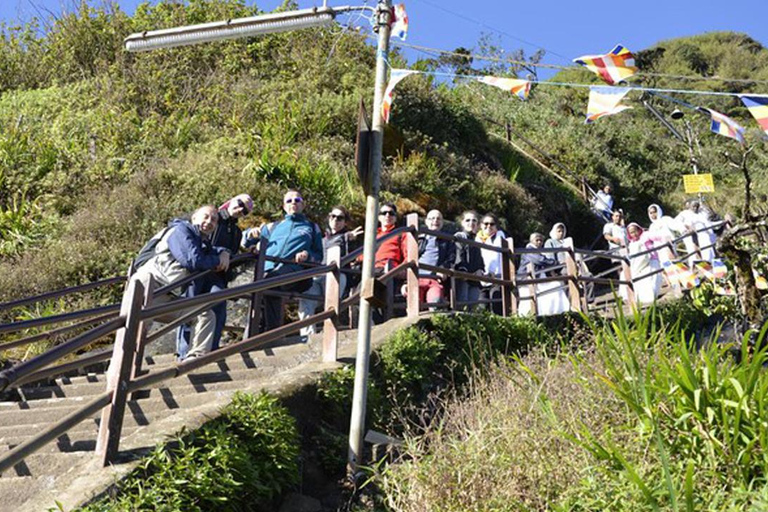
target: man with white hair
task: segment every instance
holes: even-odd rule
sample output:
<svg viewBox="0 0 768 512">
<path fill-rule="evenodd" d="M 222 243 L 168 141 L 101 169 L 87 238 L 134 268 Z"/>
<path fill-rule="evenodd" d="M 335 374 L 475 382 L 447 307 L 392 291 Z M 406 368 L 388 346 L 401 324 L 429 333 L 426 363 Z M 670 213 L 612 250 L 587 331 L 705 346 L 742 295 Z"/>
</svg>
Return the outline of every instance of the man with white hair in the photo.
<svg viewBox="0 0 768 512">
<path fill-rule="evenodd" d="M 452 269 L 455 261 L 455 246 L 451 240 L 440 238 L 431 234 L 419 235 L 418 242 L 419 264 Z M 430 270 L 420 270 L 418 279 L 420 302 L 426 302 L 431 305 L 441 302 L 443 295 L 444 276 Z M 425 223 L 427 230 L 437 232 L 442 229 L 444 222 L 442 214 L 439 210 L 434 209 L 428 212 Z M 406 296 L 406 285 L 403 285 L 402 292 Z"/>
<path fill-rule="evenodd" d="M 242 236 L 242 232 L 238 224 L 239 219 L 249 214 L 253 209 L 253 201 L 250 195 L 242 193 L 226 201 L 218 209 L 218 223 L 210 238 L 210 245 L 225 250 L 231 255 L 235 255 L 239 250 Z M 211 273 L 190 283 L 185 295 L 187 297 L 192 297 L 205 293 L 217 292 L 226 289 L 229 282 L 235 278 L 232 268 Z M 222 301 L 211 308 L 215 316 L 215 326 L 211 350 L 218 350 L 227 315 L 227 308 L 226 301 Z M 179 327 L 177 334 L 177 356 L 182 360 L 186 357 L 189 350 L 191 331 L 189 323 Z"/>
<path fill-rule="evenodd" d="M 206 205 L 197 209 L 192 215 L 190 221 L 175 218 L 169 225 L 169 229 L 165 230 L 154 249 L 154 254 L 131 276 L 131 280 L 139 280 L 146 288 L 151 275 L 153 279 L 155 290 L 186 277 L 191 273 L 206 270 L 227 271 L 229 264 L 229 253 L 223 249 L 211 247 L 208 241 L 219 223 L 219 216 L 216 207 L 212 205 Z M 186 357 L 198 357 L 210 351 L 213 341 L 215 316 L 212 310 L 208 310 L 198 316 L 192 333 L 192 347 Z M 172 293 L 153 298 L 153 304 L 166 302 L 176 296 Z"/>
</svg>

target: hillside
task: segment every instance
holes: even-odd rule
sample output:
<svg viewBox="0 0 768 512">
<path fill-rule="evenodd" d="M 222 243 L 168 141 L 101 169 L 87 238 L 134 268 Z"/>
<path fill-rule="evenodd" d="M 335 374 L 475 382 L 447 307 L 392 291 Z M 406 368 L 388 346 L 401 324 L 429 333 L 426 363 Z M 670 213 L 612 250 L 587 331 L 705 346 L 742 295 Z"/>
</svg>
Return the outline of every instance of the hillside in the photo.
<svg viewBox="0 0 768 512">
<path fill-rule="evenodd" d="M 244 190 L 254 196 L 257 210 L 248 222 L 255 223 L 278 214 L 281 190 L 291 185 L 303 189 L 312 215 L 318 221 L 333 203 L 347 204 L 359 220 L 364 201 L 353 166 L 357 106 L 362 96 L 370 110 L 375 54 L 362 35 L 338 29 L 312 30 L 136 55 L 123 53 L 122 38 L 131 32 L 256 14 L 241 0 L 193 0 L 185 4 L 142 5 L 131 18 L 118 9 L 94 8 L 83 2 L 79 12 L 63 16 L 42 33 L 36 25 L 2 28 L 0 55 L 0 301 L 122 273 L 141 243 L 168 220 L 202 203 L 218 202 Z M 579 244 L 590 244 L 596 230 L 582 202 L 565 188 L 558 187 L 534 165 L 493 136 L 485 118 L 507 121 L 594 185 L 609 177 L 617 186 L 617 197 L 638 219 L 650 201 L 676 207 L 682 198 L 680 175 L 689 171 L 687 148 L 674 141 L 633 99 L 634 110 L 584 127 L 587 91 L 538 86 L 526 104 L 480 84 L 451 86 L 415 76 L 398 87 L 397 110 L 385 137 L 384 198 L 400 201 L 402 209 L 423 211 L 438 206 L 450 219 L 467 206 L 498 213 L 512 237 L 523 241 L 533 229 L 548 231 L 552 222 L 566 220 Z M 663 43 L 639 54 L 656 73 L 768 78 L 768 51 L 743 34 L 708 34 Z M 708 133 L 704 117 L 692 121 L 702 141 L 702 169 L 715 173 L 718 187 L 715 201 L 724 213 L 739 203 L 740 176 L 729 169 L 722 151 L 737 151 L 736 143 Z M 749 123 L 745 110 L 734 102 L 708 99 L 706 104 Z M 765 151 L 757 150 L 751 166 L 762 177 L 766 168 Z M 734 83 L 692 82 L 690 87 L 733 89 Z M 589 79 L 584 71 L 568 70 L 554 80 Z M 659 87 L 669 78 L 647 77 Z M 748 90 L 766 91 L 764 84 Z"/>
</svg>

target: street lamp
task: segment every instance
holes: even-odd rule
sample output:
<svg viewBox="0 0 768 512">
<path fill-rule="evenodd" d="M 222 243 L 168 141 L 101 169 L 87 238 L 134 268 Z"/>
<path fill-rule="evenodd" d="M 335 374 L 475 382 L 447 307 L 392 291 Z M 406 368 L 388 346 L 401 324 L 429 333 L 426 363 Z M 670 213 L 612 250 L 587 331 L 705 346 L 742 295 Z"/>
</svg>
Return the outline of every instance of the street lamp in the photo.
<svg viewBox="0 0 768 512">
<path fill-rule="evenodd" d="M 176 47 L 208 42 L 239 38 L 329 25 L 333 24 L 336 14 L 354 9 L 350 7 L 332 8 L 325 6 L 324 7 L 277 13 L 174 28 L 162 30 L 150 31 L 132 34 L 124 40 L 126 51 L 137 52 Z"/>
<path fill-rule="evenodd" d="M 379 0 L 377 7 L 361 6 L 328 7 L 324 0 L 323 7 L 262 15 L 258 16 L 132 34 L 125 39 L 125 50 L 135 52 L 176 47 L 208 42 L 281 32 L 331 24 L 339 13 L 367 10 L 375 12 L 376 18 L 375 29 L 378 33 L 376 72 L 371 134 L 371 153 L 366 182 L 362 185 L 367 194 L 363 262 L 361 281 L 363 290 L 373 281 L 376 244 L 377 218 L 379 197 L 384 125 L 381 111 L 387 76 L 387 61 L 392 18 L 391 0 Z M 361 298 L 359 312 L 355 382 L 350 425 L 348 460 L 349 475 L 355 477 L 363 450 L 363 432 L 364 428 L 371 339 L 373 298 Z"/>
</svg>

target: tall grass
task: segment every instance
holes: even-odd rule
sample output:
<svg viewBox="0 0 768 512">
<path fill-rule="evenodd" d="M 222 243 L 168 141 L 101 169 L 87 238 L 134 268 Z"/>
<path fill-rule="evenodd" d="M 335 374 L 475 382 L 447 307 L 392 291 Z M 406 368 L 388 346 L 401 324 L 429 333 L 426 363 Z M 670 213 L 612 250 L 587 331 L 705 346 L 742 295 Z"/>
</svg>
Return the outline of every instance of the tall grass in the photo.
<svg viewBox="0 0 768 512">
<path fill-rule="evenodd" d="M 767 328 L 735 343 L 709 343 L 698 350 L 691 334 L 652 311 L 627 317 L 620 314 L 611 324 L 591 325 L 595 344 L 574 353 L 545 354 L 542 350 L 523 358 L 499 360 L 491 366 L 490 376 L 474 379 L 469 397 L 444 401 L 443 421 L 424 432 L 410 434 L 403 459 L 390 467 L 380 482 L 392 510 L 549 510 L 572 511 L 601 510 L 761 510 L 766 503 L 766 462 L 768 379 L 764 371 L 768 356 L 764 341 Z"/>
</svg>

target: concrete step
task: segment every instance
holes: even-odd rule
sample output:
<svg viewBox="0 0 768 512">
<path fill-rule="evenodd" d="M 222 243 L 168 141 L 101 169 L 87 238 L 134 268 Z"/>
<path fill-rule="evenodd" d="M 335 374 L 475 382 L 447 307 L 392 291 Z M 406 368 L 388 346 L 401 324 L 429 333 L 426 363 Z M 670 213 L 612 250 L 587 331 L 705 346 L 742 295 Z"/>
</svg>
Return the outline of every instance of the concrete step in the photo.
<svg viewBox="0 0 768 512">
<path fill-rule="evenodd" d="M 80 463 L 87 461 L 93 458 L 93 453 L 87 452 L 69 452 L 67 453 L 38 453 L 30 455 L 23 461 L 4 473 L 0 481 L 4 480 L 7 477 L 33 477 L 34 480 L 38 480 L 41 475 L 55 475 L 67 472 Z"/>
<path fill-rule="evenodd" d="M 136 414 L 161 413 L 181 408 L 195 407 L 226 396 L 230 396 L 242 386 L 242 382 L 229 382 L 233 384 L 225 389 L 209 390 L 202 392 L 183 393 L 176 390 L 167 388 L 145 392 L 139 392 L 144 398 L 128 401 L 127 405 L 126 414 L 130 412 Z M 0 427 L 9 426 L 18 426 L 43 423 L 51 424 L 65 416 L 80 409 L 83 405 L 73 401 L 65 405 L 50 407 L 38 407 L 27 409 L 6 410 L 0 416 Z M 93 417 L 100 417 L 99 413 Z"/>
<path fill-rule="evenodd" d="M 95 442 L 98 432 L 97 426 L 92 422 L 88 422 L 87 429 L 83 430 L 74 430 L 64 434 L 54 441 L 44 446 L 38 453 L 81 451 L 93 451 L 95 447 Z M 28 432 L 24 434 L 14 435 L 8 435 L 0 438 L 0 456 L 14 447 L 19 445 L 28 440 L 32 437 L 32 433 Z M 122 428 L 122 436 L 124 437 L 132 434 L 143 428 L 136 426 L 129 426 Z"/>
<path fill-rule="evenodd" d="M 186 384 L 193 386 L 199 391 L 204 390 L 210 383 L 259 378 L 313 359 L 314 355 L 306 352 L 298 352 L 286 356 L 269 360 L 267 364 L 262 364 L 260 359 L 254 369 L 240 369 L 220 370 L 228 366 L 216 364 L 178 378 L 172 381 L 166 381 L 155 385 L 155 387 L 171 387 Z M 106 388 L 105 375 L 92 375 L 87 381 L 80 378 L 76 381 L 70 379 L 71 384 L 61 384 L 54 386 L 45 386 L 22 388 L 21 393 L 27 402 L 31 403 L 36 400 L 82 396 L 92 396 L 102 393 Z M 155 369 L 148 366 L 147 370 L 153 371 Z"/>
<path fill-rule="evenodd" d="M 153 389 L 170 389 L 179 394 L 194 394 L 213 390 L 228 389 L 234 386 L 227 386 L 226 383 L 235 383 L 270 377 L 284 368 L 272 365 L 272 367 L 258 367 L 253 370 L 244 370 L 225 372 L 201 372 L 185 375 L 175 379 L 156 384 Z M 105 381 L 85 384 L 76 384 L 61 386 L 50 386 L 26 389 L 23 395 L 28 399 L 24 402 L 0 402 L 0 417 L 5 410 L 23 409 L 32 409 L 40 407 L 49 407 L 64 406 L 73 401 L 83 404 L 94 396 L 104 392 L 106 388 Z M 285 368 L 291 366 L 289 362 L 285 362 Z"/>
</svg>

